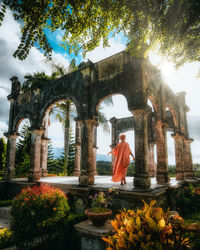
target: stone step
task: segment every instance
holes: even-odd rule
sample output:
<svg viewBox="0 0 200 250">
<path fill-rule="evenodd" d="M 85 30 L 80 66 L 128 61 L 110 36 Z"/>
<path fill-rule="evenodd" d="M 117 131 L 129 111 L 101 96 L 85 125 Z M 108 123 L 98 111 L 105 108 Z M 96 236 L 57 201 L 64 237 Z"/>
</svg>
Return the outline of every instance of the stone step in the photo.
<svg viewBox="0 0 200 250">
<path fill-rule="evenodd" d="M 9 230 L 10 226 L 10 220 L 6 218 L 0 218 L 0 229 L 8 228 Z"/>
<path fill-rule="evenodd" d="M 3 207 L 0 207 L 0 218 L 5 219 L 9 219 L 10 218 L 10 214 L 11 206 L 7 206 Z"/>
</svg>

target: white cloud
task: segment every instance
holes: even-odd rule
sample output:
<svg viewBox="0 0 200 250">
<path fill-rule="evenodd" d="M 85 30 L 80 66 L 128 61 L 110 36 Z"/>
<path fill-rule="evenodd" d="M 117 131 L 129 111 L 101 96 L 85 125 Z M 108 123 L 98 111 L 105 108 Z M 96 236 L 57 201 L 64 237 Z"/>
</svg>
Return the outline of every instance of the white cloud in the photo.
<svg viewBox="0 0 200 250">
<path fill-rule="evenodd" d="M 4 123 L 8 122 L 9 112 L 9 102 L 6 97 L 10 93 L 11 83 L 10 78 L 14 75 L 18 77 L 20 82 L 24 82 L 24 74 L 31 74 L 38 71 L 39 72 L 43 71 L 47 74 L 51 74 L 51 69 L 44 56 L 37 48 L 33 47 L 30 52 L 26 60 L 22 61 L 17 59 L 12 56 L 20 42 L 20 25 L 14 19 L 10 10 L 8 8 L 7 10 L 3 24 L 0 28 L 0 121 L 4 122 Z M 52 58 L 56 61 L 55 62 L 64 66 L 67 68 L 69 64 L 68 60 L 66 60 L 64 56 L 60 54 L 53 52 Z M 3 133 L 2 127 L 0 127 L 0 133 Z"/>
<path fill-rule="evenodd" d="M 9 93 L 8 92 L 6 89 L 0 88 L 0 98 L 5 99 L 6 99 Z"/>
<path fill-rule="evenodd" d="M 64 135 L 63 128 L 60 122 L 56 121 L 51 121 L 51 123 L 48 129 L 48 136 L 52 141 L 53 147 L 63 147 L 64 145 Z"/>
<path fill-rule="evenodd" d="M 0 120 L 0 137 L 2 137 L 4 132 L 7 132 L 8 130 L 8 126 L 5 122 L 1 122 Z"/>
</svg>

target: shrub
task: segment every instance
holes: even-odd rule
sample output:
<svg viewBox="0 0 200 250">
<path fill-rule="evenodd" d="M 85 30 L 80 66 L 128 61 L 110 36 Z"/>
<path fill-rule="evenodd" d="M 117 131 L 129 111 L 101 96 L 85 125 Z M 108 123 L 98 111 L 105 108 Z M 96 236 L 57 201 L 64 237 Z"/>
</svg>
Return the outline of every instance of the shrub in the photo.
<svg viewBox="0 0 200 250">
<path fill-rule="evenodd" d="M 0 207 L 9 206 L 13 205 L 12 204 L 12 200 L 3 200 L 1 201 L 0 202 Z"/>
<path fill-rule="evenodd" d="M 137 209 L 137 211 L 129 210 L 128 211 L 124 210 L 119 214 L 117 214 L 115 219 L 111 221 L 113 228 L 114 235 L 102 239 L 108 243 L 108 247 L 107 250 L 116 249 L 125 249 L 138 250 L 142 249 L 149 250 L 157 249 L 161 250 L 176 249 L 184 249 L 190 245 L 193 240 L 198 237 L 199 227 L 197 224 L 191 224 L 186 226 L 183 219 L 177 215 L 173 216 L 169 216 L 169 212 L 165 213 L 162 208 L 158 207 L 154 207 L 156 201 L 151 201 L 150 206 L 144 202 L 144 208 L 141 210 Z"/>
<path fill-rule="evenodd" d="M 12 245 L 14 243 L 13 234 L 11 231 L 6 228 L 2 229 L 0 229 L 0 249 L 3 249 L 7 247 Z"/>
<path fill-rule="evenodd" d="M 49 227 L 57 222 L 61 221 L 68 215 L 69 211 L 69 207 L 67 199 L 64 193 L 59 189 L 46 185 L 42 185 L 38 186 L 33 186 L 32 188 L 28 187 L 22 190 L 20 194 L 13 200 L 11 211 L 11 229 L 14 233 L 15 236 L 19 241 L 24 240 L 32 239 L 36 235 L 44 235 Z"/>
<path fill-rule="evenodd" d="M 183 188 L 183 192 L 177 197 L 177 201 L 176 203 L 177 205 L 177 209 L 183 217 L 190 215 L 188 214 L 194 213 L 200 211 L 200 186 L 199 184 L 195 186 L 191 184 L 189 184 Z"/>
</svg>

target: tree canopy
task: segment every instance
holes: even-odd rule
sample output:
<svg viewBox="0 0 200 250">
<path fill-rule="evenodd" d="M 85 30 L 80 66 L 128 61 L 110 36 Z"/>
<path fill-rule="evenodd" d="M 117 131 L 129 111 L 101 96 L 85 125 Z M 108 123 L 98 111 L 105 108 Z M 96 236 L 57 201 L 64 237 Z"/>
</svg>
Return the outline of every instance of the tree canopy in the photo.
<svg viewBox="0 0 200 250">
<path fill-rule="evenodd" d="M 73 52 L 76 54 L 82 50 L 83 55 L 97 47 L 103 40 L 103 46 L 108 46 L 108 38 L 112 35 L 121 32 L 127 37 L 127 48 L 135 57 L 147 57 L 150 51 L 155 50 L 159 53 L 166 56 L 171 60 L 175 62 L 177 66 L 184 64 L 185 62 L 200 61 L 200 1 L 194 0 L 94 0 L 34 0 L 2 0 L 0 11 L 0 25 L 2 22 L 7 6 L 11 9 L 16 20 L 21 20 L 23 24 L 21 40 L 14 56 L 22 60 L 26 58 L 31 48 L 36 44 L 43 50 L 46 56 L 51 56 L 52 48 L 48 40 L 45 30 L 48 29 L 53 32 L 57 30 L 63 31 L 62 41 L 61 46 L 67 49 L 69 53 Z"/>
</svg>

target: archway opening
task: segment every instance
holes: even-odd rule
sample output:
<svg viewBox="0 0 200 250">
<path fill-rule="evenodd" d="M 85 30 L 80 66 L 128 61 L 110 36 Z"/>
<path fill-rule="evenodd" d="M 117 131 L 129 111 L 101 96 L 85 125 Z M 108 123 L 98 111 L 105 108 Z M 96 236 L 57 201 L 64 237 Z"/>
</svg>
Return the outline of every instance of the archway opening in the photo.
<svg viewBox="0 0 200 250">
<path fill-rule="evenodd" d="M 172 136 L 175 131 L 176 126 L 177 128 L 176 120 L 174 116 L 174 113 L 172 109 L 168 107 L 166 109 L 166 117 L 168 122 L 167 135 L 167 143 L 168 161 L 168 169 L 170 176 L 171 177 L 175 177 L 176 173 L 176 166 L 175 151 L 175 147 L 174 140 Z"/>
<path fill-rule="evenodd" d="M 46 167 L 47 176 L 56 176 L 63 175 L 72 176 L 75 168 L 75 124 L 76 124 L 75 120 L 77 116 L 77 112 L 75 104 L 69 99 L 63 99 L 65 100 L 60 100 L 55 103 L 51 104 L 46 111 L 43 121 L 44 134 L 41 139 L 44 140 L 45 147 L 47 147 L 47 154 L 46 156 L 43 150 L 43 155 L 41 155 L 41 168 L 45 173 L 45 169 L 43 170 Z M 44 162 L 47 157 L 47 163 Z M 42 176 L 46 176 L 45 174 Z"/>
<path fill-rule="evenodd" d="M 102 100 L 98 106 L 98 111 L 103 112 L 106 122 L 106 130 L 100 123 L 97 129 L 97 150 L 96 154 L 97 168 L 97 175 L 104 175 L 108 176 L 112 175 L 113 160 L 111 155 L 108 155 L 112 148 L 114 148 L 119 140 L 119 134 L 126 134 L 126 142 L 128 142 L 130 146 L 132 153 L 135 154 L 135 150 L 134 143 L 135 139 L 134 137 L 133 118 L 133 114 L 129 111 L 126 98 L 122 94 L 117 94 L 110 97 L 107 97 Z M 135 166 L 131 158 L 130 164 L 127 170 L 127 176 L 134 176 Z M 114 118 L 118 125 L 114 126 L 112 122 Z M 108 101 L 111 97 L 112 101 L 110 105 Z M 127 122 L 125 118 L 128 118 Z"/>
<path fill-rule="evenodd" d="M 24 118 L 19 121 L 17 128 L 19 135 L 16 141 L 16 148 L 15 167 L 15 176 L 18 178 L 22 178 L 27 177 L 30 170 L 30 152 L 31 140 L 30 125 L 30 121 L 28 118 Z"/>
</svg>

